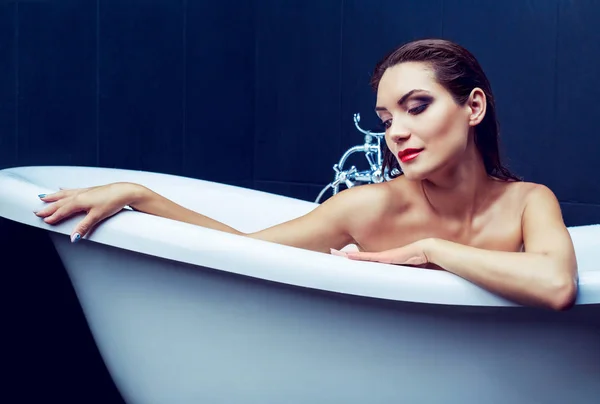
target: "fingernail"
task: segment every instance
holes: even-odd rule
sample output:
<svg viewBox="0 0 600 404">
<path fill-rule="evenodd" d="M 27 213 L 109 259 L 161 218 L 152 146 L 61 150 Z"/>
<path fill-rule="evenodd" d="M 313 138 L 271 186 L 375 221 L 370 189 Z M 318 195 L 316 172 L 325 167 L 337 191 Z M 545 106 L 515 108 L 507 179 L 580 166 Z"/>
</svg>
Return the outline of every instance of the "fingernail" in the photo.
<svg viewBox="0 0 600 404">
<path fill-rule="evenodd" d="M 39 198 L 43 198 L 47 195 L 45 194 L 39 194 L 38 196 Z"/>
<path fill-rule="evenodd" d="M 74 243 L 78 241 L 81 237 L 79 233 L 76 233 L 71 236 L 71 242 Z"/>
</svg>

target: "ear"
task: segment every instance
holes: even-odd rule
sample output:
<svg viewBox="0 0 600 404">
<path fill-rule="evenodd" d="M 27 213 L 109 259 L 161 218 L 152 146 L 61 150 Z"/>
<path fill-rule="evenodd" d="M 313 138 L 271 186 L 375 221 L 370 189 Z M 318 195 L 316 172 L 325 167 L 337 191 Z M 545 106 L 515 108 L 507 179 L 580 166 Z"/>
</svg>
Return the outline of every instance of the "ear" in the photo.
<svg viewBox="0 0 600 404">
<path fill-rule="evenodd" d="M 471 93 L 467 102 L 468 109 L 469 113 L 469 122 L 470 126 L 475 126 L 479 124 L 483 119 L 485 115 L 487 103 L 485 93 L 479 88 L 474 88 Z"/>
</svg>

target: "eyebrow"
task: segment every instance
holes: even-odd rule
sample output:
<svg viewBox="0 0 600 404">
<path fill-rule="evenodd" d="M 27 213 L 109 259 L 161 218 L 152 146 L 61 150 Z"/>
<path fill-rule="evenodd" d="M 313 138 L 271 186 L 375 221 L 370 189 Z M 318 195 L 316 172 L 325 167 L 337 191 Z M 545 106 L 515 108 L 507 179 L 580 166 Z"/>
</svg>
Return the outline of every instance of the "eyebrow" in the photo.
<svg viewBox="0 0 600 404">
<path fill-rule="evenodd" d="M 419 92 L 423 92 L 430 93 L 426 90 L 420 89 L 413 89 L 402 96 L 399 100 L 397 104 L 399 105 L 403 105 L 412 94 Z M 377 107 L 376 106 L 375 111 L 385 111 L 388 110 L 384 107 Z"/>
</svg>

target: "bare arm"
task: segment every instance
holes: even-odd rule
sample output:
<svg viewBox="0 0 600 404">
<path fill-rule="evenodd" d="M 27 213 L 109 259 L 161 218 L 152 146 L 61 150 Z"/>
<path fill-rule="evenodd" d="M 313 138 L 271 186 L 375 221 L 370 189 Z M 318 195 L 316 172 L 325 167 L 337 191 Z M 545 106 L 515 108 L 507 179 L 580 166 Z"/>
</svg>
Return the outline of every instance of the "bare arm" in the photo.
<svg viewBox="0 0 600 404">
<path fill-rule="evenodd" d="M 522 228 L 525 252 L 508 252 L 492 251 L 466 246 L 443 240 L 432 240 L 424 250 L 429 261 L 472 282 L 515 301 L 530 305 L 548 307 L 556 310 L 567 309 L 574 303 L 577 291 L 577 266 L 574 249 L 569 233 L 563 222 L 559 204 L 555 196 L 547 187 L 539 186 L 529 194 L 522 220 Z"/>
<path fill-rule="evenodd" d="M 376 203 L 372 197 L 378 193 L 365 186 L 344 190 L 317 207 L 306 215 L 254 233 L 246 234 L 225 224 L 182 206 L 141 185 L 129 183 L 115 183 L 86 189 L 63 190 L 50 195 L 40 196 L 43 201 L 52 204 L 35 213 L 49 224 L 54 224 L 78 212 L 87 212 L 86 216 L 77 224 L 72 233 L 72 240 L 76 241 L 85 236 L 95 225 L 122 210 L 127 204 L 134 210 L 162 217 L 234 234 L 320 252 L 329 252 L 331 248 L 339 249 L 354 242 L 351 234 L 354 223 L 365 219 L 354 213 L 369 205 L 371 211 Z"/>
<path fill-rule="evenodd" d="M 407 265 L 421 265 L 430 263 L 472 282 L 492 292 L 525 305 L 546 307 L 557 310 L 567 309 L 574 303 L 577 292 L 577 265 L 573 245 L 568 231 L 563 222 L 559 204 L 553 193 L 545 186 L 537 186 L 528 196 L 522 218 L 522 229 L 525 252 L 513 252 L 495 251 L 472 247 L 449 241 L 435 238 L 424 239 L 399 248 L 374 253 L 364 252 L 343 254 L 352 259 Z"/>
<path fill-rule="evenodd" d="M 182 206 L 157 193 L 146 187 L 136 184 L 129 184 L 131 188 L 126 204 L 135 210 L 153 215 L 209 228 L 239 235 L 243 233 L 225 224 L 198 213 Z"/>
<path fill-rule="evenodd" d="M 343 191 L 329 199 L 307 214 L 297 218 L 257 232 L 246 234 L 225 224 L 179 205 L 160 195 L 144 187 L 138 187 L 133 199 L 129 204 L 133 209 L 155 215 L 205 227 L 262 240 L 321 252 L 329 252 L 331 248 L 341 248 L 353 242 L 349 229 L 352 222 L 351 212 L 356 209 L 356 205 L 362 200 L 357 194 L 364 194 L 364 190 L 353 189 Z"/>
</svg>

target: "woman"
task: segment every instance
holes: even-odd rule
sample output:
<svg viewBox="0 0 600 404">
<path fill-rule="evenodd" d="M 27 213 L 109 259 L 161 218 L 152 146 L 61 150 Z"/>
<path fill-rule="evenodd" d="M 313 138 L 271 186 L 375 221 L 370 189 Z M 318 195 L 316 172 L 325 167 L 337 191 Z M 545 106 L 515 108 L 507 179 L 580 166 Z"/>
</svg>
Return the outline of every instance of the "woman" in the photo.
<svg viewBox="0 0 600 404">
<path fill-rule="evenodd" d="M 406 44 L 390 53 L 375 68 L 372 84 L 377 96 L 375 109 L 385 128 L 386 146 L 385 165 L 390 168 L 398 167 L 402 174 L 386 183 L 364 185 L 342 191 L 302 217 L 250 234 L 245 234 L 224 224 L 178 205 L 141 185 L 129 183 L 116 183 L 84 189 L 64 190 L 40 198 L 51 204 L 36 214 L 52 225 L 82 210 L 88 214 L 74 229 L 72 240 L 76 241 L 87 234 L 94 225 L 118 212 L 127 205 L 138 211 L 257 239 L 322 252 L 344 255 L 351 259 L 437 268 L 451 272 L 495 293 L 522 304 L 564 310 L 573 305 L 577 292 L 577 266 L 572 241 L 563 221 L 558 201 L 546 186 L 521 181 L 500 163 L 495 105 L 490 85 L 478 62 L 468 51 L 454 43 L 442 40 L 421 40 Z M 337 250 L 354 243 L 360 251 L 353 253 L 342 253 Z"/>
</svg>

